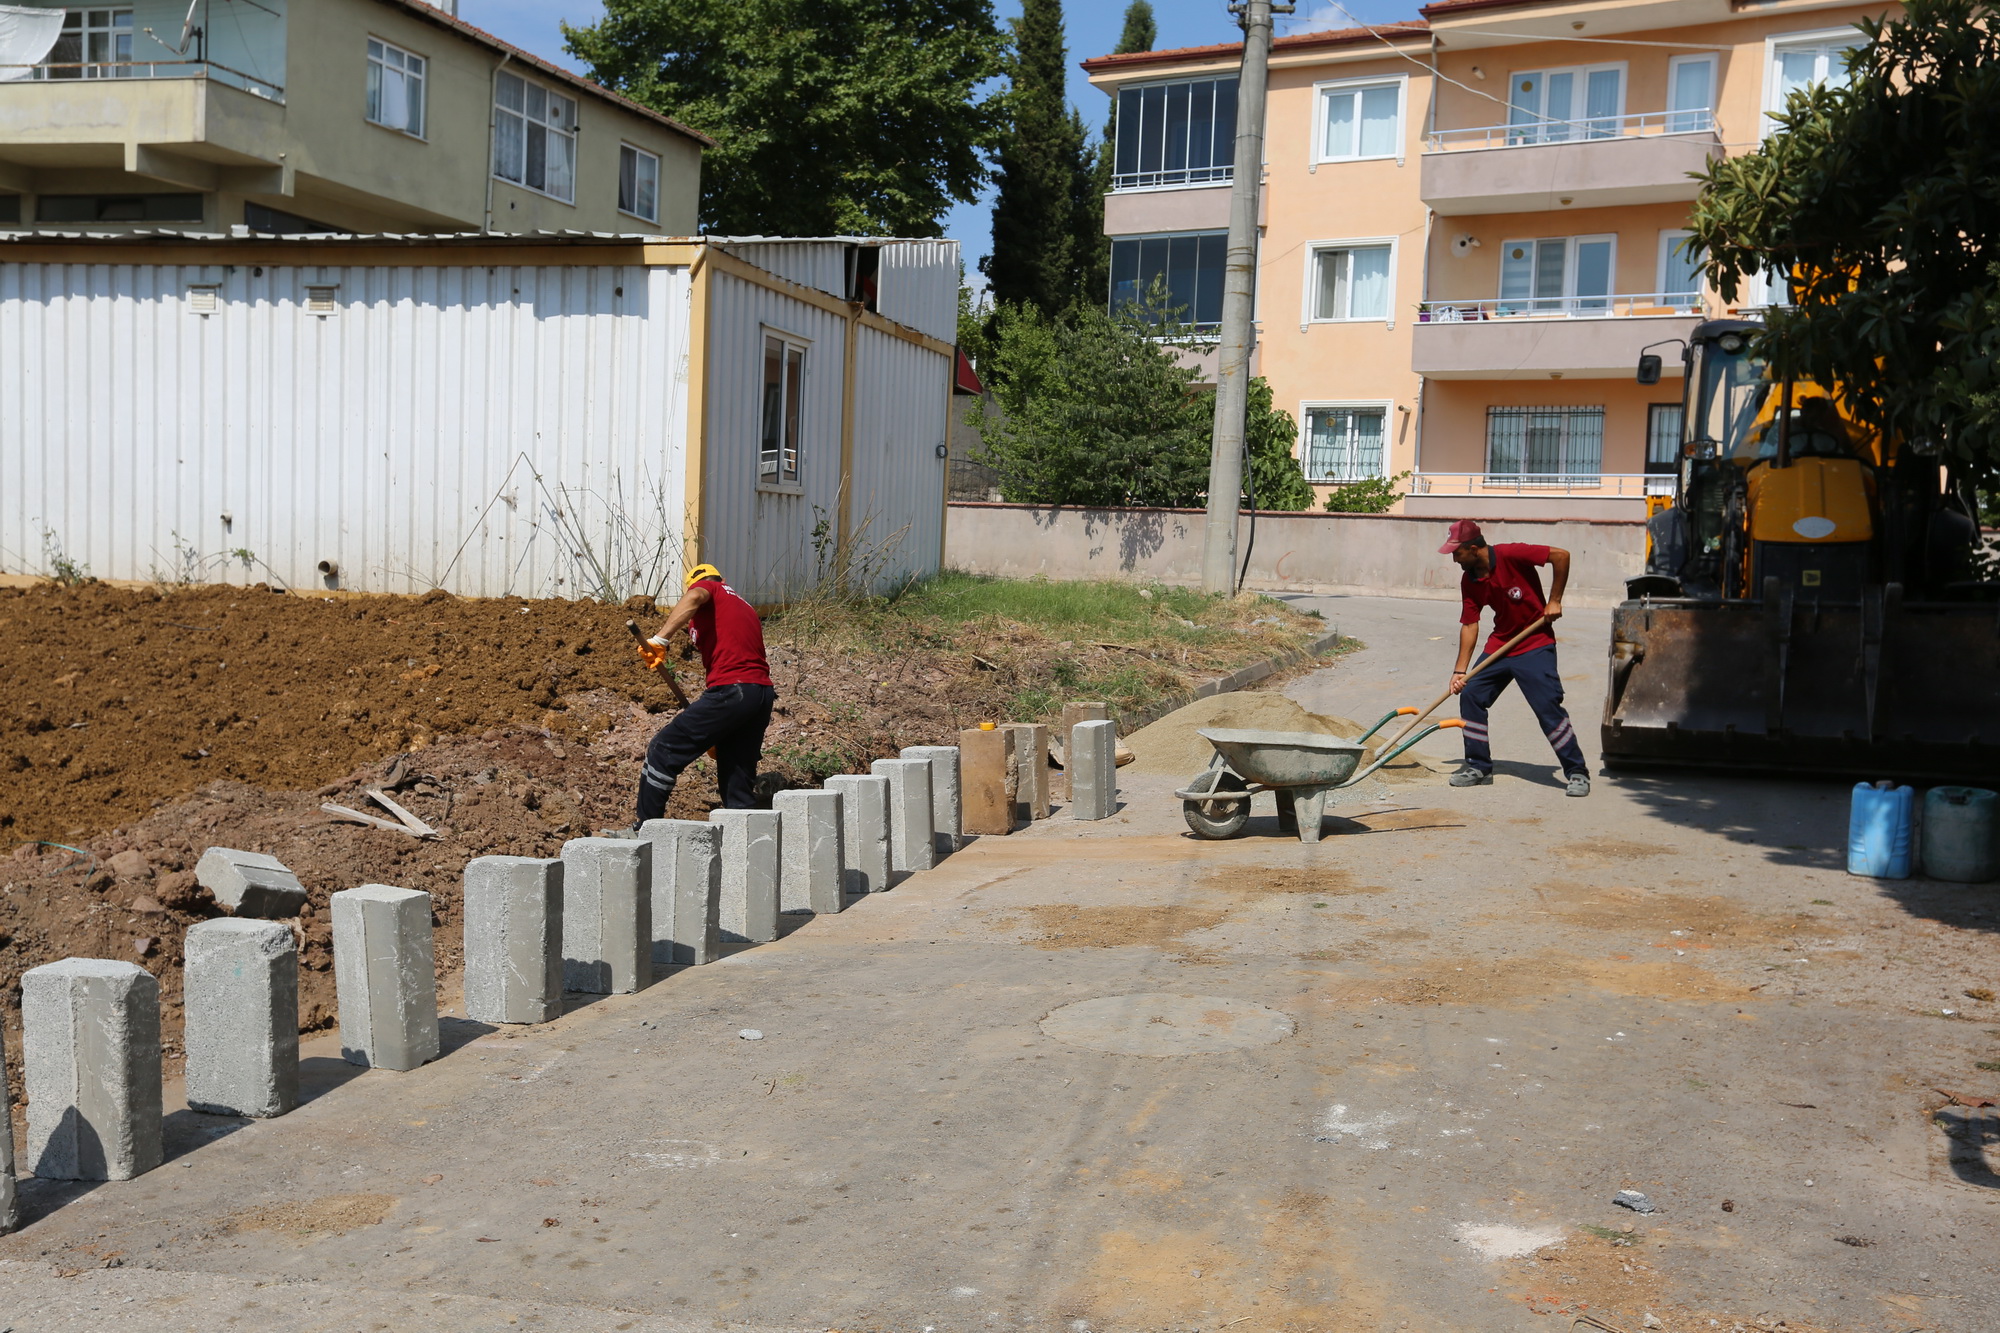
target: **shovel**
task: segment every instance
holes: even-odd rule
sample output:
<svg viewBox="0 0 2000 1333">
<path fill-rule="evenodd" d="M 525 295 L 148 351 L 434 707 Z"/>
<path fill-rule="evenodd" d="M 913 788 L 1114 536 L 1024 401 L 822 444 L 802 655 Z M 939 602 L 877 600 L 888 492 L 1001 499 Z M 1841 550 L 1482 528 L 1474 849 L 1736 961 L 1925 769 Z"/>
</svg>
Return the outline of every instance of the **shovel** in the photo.
<svg viewBox="0 0 2000 1333">
<path fill-rule="evenodd" d="M 1539 617 L 1508 641 L 1480 660 L 1466 673 L 1466 682 L 1504 655 L 1532 633 L 1549 623 L 1546 617 Z M 1419 726 L 1427 716 L 1452 696 L 1448 687 L 1444 692 L 1412 719 L 1404 729 L 1384 745 L 1383 750 L 1391 750 Z"/>
<path fill-rule="evenodd" d="M 658 666 L 651 668 L 660 675 L 681 708 L 687 708 L 689 701 L 673 672 L 669 660 L 663 657 Z M 636 641 L 643 646 L 648 642 L 637 621 L 628 619 L 624 624 Z"/>
</svg>

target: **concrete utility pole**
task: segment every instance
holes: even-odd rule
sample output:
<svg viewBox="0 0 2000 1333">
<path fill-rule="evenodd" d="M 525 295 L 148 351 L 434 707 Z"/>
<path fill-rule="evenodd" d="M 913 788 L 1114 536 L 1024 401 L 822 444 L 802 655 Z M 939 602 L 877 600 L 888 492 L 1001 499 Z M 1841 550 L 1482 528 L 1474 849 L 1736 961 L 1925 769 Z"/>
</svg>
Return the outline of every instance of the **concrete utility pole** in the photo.
<svg viewBox="0 0 2000 1333">
<path fill-rule="evenodd" d="M 1293 5 L 1247 0 L 1229 7 L 1242 20 L 1245 36 L 1239 84 L 1237 127 L 1204 542 L 1203 589 L 1212 593 L 1233 593 L 1236 575 L 1237 525 L 1240 503 L 1250 354 L 1252 349 L 1258 207 L 1263 154 L 1267 69 L 1274 13 L 1292 13 Z"/>
</svg>

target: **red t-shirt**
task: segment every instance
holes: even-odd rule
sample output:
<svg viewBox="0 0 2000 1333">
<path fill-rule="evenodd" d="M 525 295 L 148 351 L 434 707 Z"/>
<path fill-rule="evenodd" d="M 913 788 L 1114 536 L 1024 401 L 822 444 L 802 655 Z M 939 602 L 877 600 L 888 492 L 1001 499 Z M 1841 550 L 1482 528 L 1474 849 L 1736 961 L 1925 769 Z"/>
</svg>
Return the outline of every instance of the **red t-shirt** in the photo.
<svg viewBox="0 0 2000 1333">
<path fill-rule="evenodd" d="M 711 593 L 709 601 L 696 611 L 689 623 L 689 633 L 704 663 L 706 687 L 748 683 L 772 686 L 759 617 L 751 606 L 719 579 L 711 578 L 698 583 Z"/>
<path fill-rule="evenodd" d="M 1491 607 L 1495 613 L 1495 628 L 1481 655 L 1489 655 L 1541 615 L 1547 603 L 1536 567 L 1550 562 L 1549 546 L 1506 542 L 1488 547 L 1492 569 L 1485 578 L 1475 578 L 1468 572 L 1460 578 L 1463 601 L 1461 624 L 1478 625 L 1482 607 Z M 1555 644 L 1555 638 L 1546 626 L 1527 637 L 1507 655 L 1515 656 Z"/>
</svg>

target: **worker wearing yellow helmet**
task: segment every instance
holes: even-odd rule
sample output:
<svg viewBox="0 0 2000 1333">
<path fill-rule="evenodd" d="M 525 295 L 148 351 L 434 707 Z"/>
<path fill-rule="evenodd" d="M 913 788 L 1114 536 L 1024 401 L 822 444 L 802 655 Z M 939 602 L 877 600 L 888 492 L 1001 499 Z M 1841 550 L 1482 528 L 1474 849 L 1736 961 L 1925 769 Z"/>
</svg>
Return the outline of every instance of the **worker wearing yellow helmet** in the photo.
<svg viewBox="0 0 2000 1333">
<path fill-rule="evenodd" d="M 687 572 L 684 593 L 657 634 L 640 645 L 640 654 L 650 668 L 665 662 L 671 635 L 685 627 L 702 659 L 706 679 L 702 693 L 660 730 L 648 745 L 637 797 L 637 823 L 663 817 L 679 775 L 698 757 L 712 748 L 716 756 L 718 789 L 724 809 L 753 808 L 753 788 L 763 742 L 776 697 L 766 657 L 760 620 L 753 608 L 723 581 L 720 571 L 712 564 L 698 564 Z"/>
</svg>

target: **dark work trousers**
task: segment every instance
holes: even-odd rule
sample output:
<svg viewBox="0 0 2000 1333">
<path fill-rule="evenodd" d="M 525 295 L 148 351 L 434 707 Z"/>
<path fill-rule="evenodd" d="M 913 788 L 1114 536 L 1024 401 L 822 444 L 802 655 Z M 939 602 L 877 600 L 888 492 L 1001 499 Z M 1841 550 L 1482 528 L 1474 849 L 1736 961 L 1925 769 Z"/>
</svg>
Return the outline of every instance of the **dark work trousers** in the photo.
<svg viewBox="0 0 2000 1333">
<path fill-rule="evenodd" d="M 746 809 L 755 807 L 753 787 L 763 742 L 776 697 L 773 687 L 756 684 L 732 684 L 707 688 L 653 737 L 647 749 L 637 800 L 637 822 L 662 818 L 677 780 L 686 767 L 712 747 L 716 750 L 718 786 L 724 809 Z"/>
<path fill-rule="evenodd" d="M 1560 679 L 1555 645 L 1551 645 L 1498 660 L 1467 682 L 1459 696 L 1467 764 L 1489 774 L 1493 769 L 1488 730 L 1489 709 L 1510 681 L 1518 684 L 1562 765 L 1566 777 L 1589 773 L 1563 702 L 1564 692 Z"/>
</svg>

